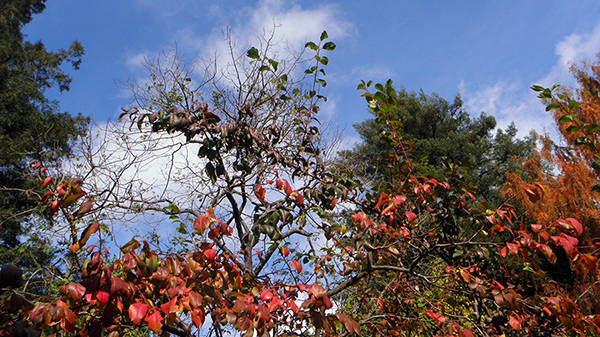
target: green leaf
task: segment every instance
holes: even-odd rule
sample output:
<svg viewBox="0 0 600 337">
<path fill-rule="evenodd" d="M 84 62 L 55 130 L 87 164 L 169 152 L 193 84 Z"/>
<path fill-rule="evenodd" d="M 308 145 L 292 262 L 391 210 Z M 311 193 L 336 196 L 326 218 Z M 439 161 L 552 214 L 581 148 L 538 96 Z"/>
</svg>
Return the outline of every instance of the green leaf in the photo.
<svg viewBox="0 0 600 337">
<path fill-rule="evenodd" d="M 385 96 L 383 93 L 379 92 L 376 92 L 374 96 L 375 100 L 376 100 L 380 102 L 384 102 L 385 100 Z"/>
<path fill-rule="evenodd" d="M 210 162 L 208 162 L 205 167 L 205 170 L 211 181 L 214 185 L 216 182 L 216 174 L 215 169 L 212 163 Z"/>
<path fill-rule="evenodd" d="M 328 63 L 328 58 L 326 57 L 321 57 L 319 61 L 322 64 L 326 66 Z"/>
<path fill-rule="evenodd" d="M 553 104 L 549 104 L 546 108 L 546 111 L 550 111 L 551 110 L 560 108 L 560 105 L 557 103 L 551 103 Z"/>
<path fill-rule="evenodd" d="M 569 109 L 574 109 L 578 107 L 578 106 L 582 104 L 574 100 L 571 100 L 568 105 Z"/>
<path fill-rule="evenodd" d="M 292 93 L 295 95 L 300 95 L 301 93 L 301 92 L 298 88 L 294 88 L 296 89 L 293 89 Z"/>
<path fill-rule="evenodd" d="M 592 162 L 592 168 L 597 172 L 595 173 L 600 173 L 600 162 L 599 160 L 595 160 L 597 161 Z"/>
<path fill-rule="evenodd" d="M 548 89 L 546 89 L 538 95 L 538 98 L 545 99 L 551 99 L 552 97 L 551 91 Z"/>
<path fill-rule="evenodd" d="M 283 101 L 287 101 L 285 102 L 292 101 L 294 100 L 290 97 L 285 95 L 281 95 L 280 98 Z"/>
<path fill-rule="evenodd" d="M 258 50 L 254 47 L 252 47 L 247 53 L 247 57 L 248 57 L 252 59 L 259 59 L 259 55 Z"/>
<path fill-rule="evenodd" d="M 540 85 L 534 85 L 530 87 L 530 89 L 536 92 L 543 92 L 546 88 Z"/>
<path fill-rule="evenodd" d="M 268 66 L 264 65 L 260 67 L 259 70 L 261 72 L 268 71 L 271 69 Z"/>
<path fill-rule="evenodd" d="M 562 94 L 556 94 L 556 96 L 557 98 L 562 100 L 562 98 L 563 100 L 566 96 Z"/>
<path fill-rule="evenodd" d="M 588 142 L 588 137 L 584 136 L 582 136 L 575 139 L 574 144 L 577 145 L 583 145 Z"/>
<path fill-rule="evenodd" d="M 382 92 L 384 89 L 383 85 L 379 83 L 375 85 L 375 89 Z"/>
<path fill-rule="evenodd" d="M 361 80 L 361 84 L 360 82 L 357 88 L 357 90 L 366 90 L 365 83 L 365 82 Z"/>
<path fill-rule="evenodd" d="M 320 37 L 320 41 L 323 41 L 328 38 L 328 35 L 326 31 L 323 31 Z"/>
<path fill-rule="evenodd" d="M 593 124 L 592 124 L 587 128 L 587 132 L 592 133 L 590 132 L 595 132 L 599 130 L 600 130 L 600 128 L 597 123 L 596 125 L 595 123 Z"/>
<path fill-rule="evenodd" d="M 367 87 L 370 87 L 373 83 L 374 82 L 370 80 L 369 82 L 368 80 Z"/>
<path fill-rule="evenodd" d="M 560 123 L 568 123 L 573 122 L 574 118 L 574 117 L 578 116 L 576 114 L 572 114 L 570 115 L 566 115 L 562 116 L 559 120 Z"/>
<path fill-rule="evenodd" d="M 278 63 L 279 64 L 277 61 L 270 59 L 268 61 L 271 65 L 272 66 L 274 71 L 277 71 L 278 67 Z"/>
<path fill-rule="evenodd" d="M 318 50 L 318 46 L 316 44 L 312 42 L 308 42 L 307 44 L 306 42 L 305 48 L 309 48 L 315 51 Z"/>
<path fill-rule="evenodd" d="M 336 49 L 336 47 L 335 43 L 331 42 L 328 42 L 323 45 L 323 49 L 327 51 L 332 51 Z"/>
<path fill-rule="evenodd" d="M 571 133 L 578 132 L 580 131 L 580 128 L 576 126 L 572 126 L 574 125 L 570 126 L 566 129 L 569 132 L 573 132 Z"/>
<path fill-rule="evenodd" d="M 305 69 L 305 74 L 312 74 L 318 69 L 316 68 L 318 67 L 314 66 L 310 68 L 306 70 Z"/>
</svg>

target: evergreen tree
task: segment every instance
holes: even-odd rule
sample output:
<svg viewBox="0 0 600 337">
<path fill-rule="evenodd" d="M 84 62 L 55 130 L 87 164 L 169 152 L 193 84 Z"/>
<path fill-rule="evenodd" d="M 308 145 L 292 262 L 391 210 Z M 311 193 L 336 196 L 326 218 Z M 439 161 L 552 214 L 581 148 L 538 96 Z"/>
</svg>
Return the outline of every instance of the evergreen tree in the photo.
<svg viewBox="0 0 600 337">
<path fill-rule="evenodd" d="M 499 206 L 502 199 L 499 190 L 505 180 L 505 172 L 517 169 L 513 156 L 528 156 L 531 146 L 530 138 L 516 139 L 517 130 L 513 123 L 504 131 L 500 129 L 493 136 L 493 131 L 496 126 L 496 119 L 483 113 L 477 118 L 472 118 L 463 107 L 463 102 L 458 94 L 452 103 L 435 94 L 427 95 L 422 91 L 420 93 L 408 92 L 403 88 L 396 93 L 398 102 L 391 119 L 401 123 L 402 141 L 409 146 L 404 149 L 411 159 L 420 163 L 419 170 L 425 176 L 442 181 L 450 165 L 460 165 L 466 184 L 476 187 L 480 191 L 480 196 L 492 206 Z M 398 154 L 399 149 L 390 144 L 386 123 L 371 119 L 355 125 L 356 129 L 361 136 L 362 143 L 357 144 L 353 150 L 340 152 L 341 161 L 347 165 L 351 165 L 367 179 L 375 190 L 385 191 L 395 187 L 390 185 L 398 180 L 390 172 L 397 172 L 396 168 L 389 167 L 390 157 Z"/>
<path fill-rule="evenodd" d="M 41 13 L 45 7 L 45 0 L 23 0 L 13 1 L 1 0 L 0 5 L 0 115 L 0 207 L 0 264 L 11 263 L 23 266 L 32 267 L 44 265 L 52 258 L 45 238 L 36 237 L 36 226 L 49 225 L 51 221 L 33 213 L 36 202 L 26 197 L 25 191 L 40 188 L 37 184 L 32 183 L 26 176 L 30 171 L 30 161 L 37 161 L 50 169 L 71 153 L 73 142 L 77 137 L 83 135 L 89 120 L 81 115 L 74 117 L 67 113 L 60 113 L 57 102 L 48 99 L 45 94 L 46 89 L 56 87 L 60 91 L 68 90 L 72 78 L 60 67 L 67 62 L 77 70 L 84 52 L 79 42 L 73 42 L 68 50 L 47 51 L 42 42 L 31 43 L 24 40 L 23 27 L 32 20 L 32 15 Z M 19 247 L 26 240 L 28 245 Z"/>
</svg>

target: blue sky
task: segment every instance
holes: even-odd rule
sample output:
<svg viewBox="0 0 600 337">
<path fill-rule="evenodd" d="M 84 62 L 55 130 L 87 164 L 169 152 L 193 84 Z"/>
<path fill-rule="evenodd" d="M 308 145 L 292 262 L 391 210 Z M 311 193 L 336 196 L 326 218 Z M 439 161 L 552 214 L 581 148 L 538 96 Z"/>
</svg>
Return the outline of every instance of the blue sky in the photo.
<svg viewBox="0 0 600 337">
<path fill-rule="evenodd" d="M 222 52 L 222 30 L 229 26 L 240 48 L 249 48 L 254 35 L 278 25 L 278 34 L 300 49 L 307 40 L 316 40 L 324 29 L 339 48 L 330 55 L 327 96 L 331 99 L 323 110 L 345 131 L 347 141 L 357 140 L 351 125 L 370 117 L 356 87 L 360 79 L 380 82 L 391 78 L 397 86 L 404 85 L 407 89 L 434 92 L 449 100 L 460 92 L 470 113 L 477 116 L 482 110 L 497 117 L 501 128 L 515 120 L 522 136 L 532 129 L 552 128 L 541 104 L 528 88 L 532 84 L 573 83 L 568 71 L 569 62 L 595 59 L 600 49 L 600 2 L 588 0 L 574 2 L 554 1 L 320 1 L 283 1 L 279 0 L 210 2 L 181 0 L 89 1 L 58 0 L 47 2 L 47 9 L 24 28 L 29 40 L 42 40 L 49 49 L 66 48 L 73 39 L 81 41 L 86 51 L 80 71 L 74 72 L 71 91 L 58 96 L 62 110 L 91 116 L 98 122 L 115 119 L 121 107 L 128 104 L 132 97 L 116 84 L 131 77 L 142 78 L 146 75 L 140 61 L 176 46 L 190 59 Z"/>
</svg>

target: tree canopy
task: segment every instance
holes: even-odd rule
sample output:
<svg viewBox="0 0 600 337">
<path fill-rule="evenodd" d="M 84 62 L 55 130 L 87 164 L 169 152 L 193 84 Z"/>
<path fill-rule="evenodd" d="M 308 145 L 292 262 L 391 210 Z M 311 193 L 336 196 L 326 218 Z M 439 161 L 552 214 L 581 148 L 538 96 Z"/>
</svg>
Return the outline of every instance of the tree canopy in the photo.
<svg viewBox="0 0 600 337">
<path fill-rule="evenodd" d="M 73 142 L 77 137 L 85 134 L 88 119 L 81 116 L 74 117 L 67 113 L 59 112 L 58 103 L 47 98 L 45 94 L 46 89 L 57 88 L 61 91 L 68 90 L 72 79 L 61 67 L 65 62 L 78 69 L 84 51 L 79 42 L 73 42 L 69 49 L 52 52 L 47 51 L 42 42 L 26 42 L 21 29 L 31 21 L 34 15 L 42 12 L 45 7 L 44 1 L 31 1 L 3 1 L 0 5 L 0 110 L 2 117 L 0 121 L 0 202 L 0 263 L 15 263 L 25 266 L 42 266 L 49 261 L 48 241 L 35 235 L 43 219 L 33 212 L 37 203 L 22 197 L 24 191 L 41 189 L 26 176 L 30 174 L 30 161 L 36 161 L 51 169 L 71 153 Z M 27 249 L 27 245 L 17 250 L 22 240 L 28 241 L 36 249 Z"/>
<path fill-rule="evenodd" d="M 269 37 L 239 55 L 232 46 L 230 67 L 198 78 L 175 58 L 164 67 L 150 67 L 150 85 L 140 88 L 132 105 L 124 110 L 121 119 L 131 123 L 120 139 L 124 144 L 135 143 L 156 152 L 151 135 L 165 135 L 176 144 L 168 147 L 171 157 L 190 146 L 200 161 L 184 163 L 194 167 L 187 183 L 195 186 L 184 198 L 199 198 L 201 203 L 184 205 L 169 198 L 166 187 L 156 196 L 147 197 L 144 184 L 121 184 L 123 175 L 107 176 L 105 188 L 97 189 L 102 180 L 87 185 L 99 172 L 94 164 L 86 178 L 61 176 L 38 161 L 29 168 L 44 193 L 24 195 L 39 202 L 39 211 L 66 223 L 69 253 L 79 268 L 57 281 L 58 293 L 29 300 L 24 289 L 31 276 L 15 266 L 5 265 L 0 269 L 0 332 L 6 336 L 72 335 L 113 337 L 138 332 L 183 336 L 212 335 L 278 336 L 499 336 L 600 336 L 600 315 L 592 299 L 598 276 L 598 253 L 587 237 L 591 231 L 569 213 L 539 219 L 538 223 L 520 215 L 508 201 L 496 208 L 478 202 L 459 165 L 449 162 L 442 179 L 428 177 L 415 155 L 397 111 L 404 101 L 391 82 L 379 84 L 361 82 L 359 89 L 374 117 L 382 142 L 388 146 L 387 185 L 378 192 L 341 165 L 329 165 L 323 158 L 318 117 L 329 54 L 336 46 L 324 31 L 317 43 L 307 42 L 304 53 L 289 63 L 275 59 Z M 593 172 L 600 171 L 599 125 L 585 114 L 597 110 L 599 86 L 584 86 L 580 97 L 572 97 L 556 88 L 533 87 L 569 132 L 577 134 L 567 142 L 573 151 L 583 146 Z M 115 251 L 103 239 L 109 234 L 106 214 L 118 208 L 129 214 L 162 212 L 179 234 L 176 244 L 163 251 L 155 234 L 152 241 L 134 237 Z M 524 185 L 516 179 L 510 200 L 537 203 L 544 199 L 546 177 L 529 174 Z M 560 280 L 556 269 L 568 270 L 588 283 L 583 293 L 573 291 L 573 285 Z M 309 64 L 303 73 L 289 65 Z M 180 179 L 172 165 L 167 178 Z M 600 71 L 585 78 L 594 84 Z M 101 158 L 96 164 L 109 165 L 112 159 Z M 134 161 L 123 164 L 144 168 Z M 131 221 L 126 217 L 110 221 Z M 133 138 L 139 132 L 147 137 Z"/>
<path fill-rule="evenodd" d="M 427 96 L 423 91 L 416 93 L 402 88 L 395 93 L 397 104 L 390 117 L 401 127 L 400 137 L 405 145 L 407 155 L 420 163 L 417 169 L 426 176 L 443 181 L 448 165 L 462 166 L 465 177 L 463 182 L 478 189 L 478 200 L 488 202 L 497 207 L 503 202 L 499 190 L 505 180 L 504 176 L 506 172 L 514 171 L 519 167 L 513 157 L 527 157 L 532 144 L 530 138 L 516 139 L 517 129 L 513 123 L 505 130 L 498 129 L 494 137 L 493 132 L 496 126 L 495 117 L 482 113 L 475 119 L 464 109 L 462 99 L 457 95 L 452 103 L 434 93 Z M 376 190 L 385 191 L 392 188 L 398 177 L 391 175 L 394 169 L 390 167 L 389 159 L 393 154 L 393 148 L 387 136 L 387 126 L 374 118 L 354 125 L 363 142 L 357 144 L 353 150 L 340 152 L 342 163 L 358 168 Z"/>
</svg>

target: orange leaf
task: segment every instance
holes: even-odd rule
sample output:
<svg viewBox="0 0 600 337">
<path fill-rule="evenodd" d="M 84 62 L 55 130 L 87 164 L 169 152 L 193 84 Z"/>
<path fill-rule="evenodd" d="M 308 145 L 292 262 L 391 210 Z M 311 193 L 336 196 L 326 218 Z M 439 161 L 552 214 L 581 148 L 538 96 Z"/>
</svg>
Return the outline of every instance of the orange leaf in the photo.
<svg viewBox="0 0 600 337">
<path fill-rule="evenodd" d="M 512 316 L 511 317 L 510 315 L 508 324 L 515 330 L 521 330 L 521 319 L 517 316 L 518 317 Z"/>
<path fill-rule="evenodd" d="M 589 254 L 580 254 L 580 256 L 582 259 L 586 264 L 589 270 L 593 273 L 595 273 L 597 266 L 598 258 L 595 257 Z"/>
<path fill-rule="evenodd" d="M 260 185 L 257 185 L 255 189 L 255 193 L 256 195 L 262 202 L 266 202 L 265 199 L 266 192 L 264 188 Z"/>
<path fill-rule="evenodd" d="M 293 260 L 290 263 L 293 268 L 299 273 L 302 271 L 302 265 L 299 261 Z"/>
<path fill-rule="evenodd" d="M 388 194 L 384 193 L 383 192 L 380 196 L 379 200 L 375 207 L 376 210 L 380 210 L 378 209 L 383 205 L 388 202 Z"/>
<path fill-rule="evenodd" d="M 145 318 L 145 320 L 148 324 L 148 327 L 157 334 L 160 333 L 162 327 L 164 323 L 164 320 L 162 316 L 159 311 L 155 311 L 153 314 Z"/>
</svg>

